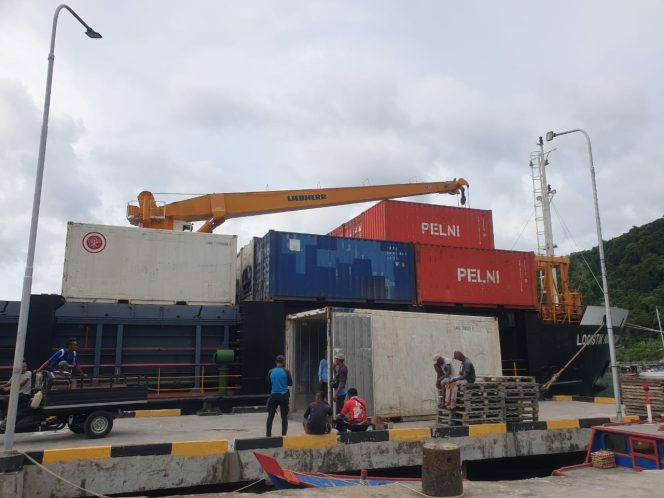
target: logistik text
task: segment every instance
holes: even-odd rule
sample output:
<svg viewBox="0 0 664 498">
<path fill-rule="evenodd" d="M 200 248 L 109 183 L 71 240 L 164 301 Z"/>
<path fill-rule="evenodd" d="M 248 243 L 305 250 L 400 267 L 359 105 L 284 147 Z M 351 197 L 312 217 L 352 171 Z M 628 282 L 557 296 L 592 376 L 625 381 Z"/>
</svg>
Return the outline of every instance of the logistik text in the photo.
<svg viewBox="0 0 664 498">
<path fill-rule="evenodd" d="M 601 334 L 594 336 L 594 338 L 592 334 L 577 334 L 577 339 L 576 343 L 578 346 L 585 345 L 589 346 L 596 345 L 608 344 L 608 334 Z"/>
</svg>

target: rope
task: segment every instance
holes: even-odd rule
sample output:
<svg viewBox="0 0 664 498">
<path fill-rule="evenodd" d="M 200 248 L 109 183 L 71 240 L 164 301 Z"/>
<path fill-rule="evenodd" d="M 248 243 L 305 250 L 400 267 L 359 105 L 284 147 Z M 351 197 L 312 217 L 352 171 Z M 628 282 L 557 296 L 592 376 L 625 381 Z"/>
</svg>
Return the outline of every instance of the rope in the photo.
<svg viewBox="0 0 664 498">
<path fill-rule="evenodd" d="M 110 498 L 109 496 L 97 493 L 88 489 L 79 486 L 57 474 L 52 471 L 45 466 L 38 462 L 26 453 L 18 451 L 18 453 L 22 454 L 23 456 L 37 466 L 57 479 L 69 485 L 90 495 L 94 496 L 98 498 Z"/>
<path fill-rule="evenodd" d="M 422 496 L 428 497 L 430 496 L 422 492 L 408 486 L 407 486 L 401 482 L 397 481 L 394 483 L 405 488 Z M 462 495 L 456 495 L 459 496 L 463 496 L 463 492 Z"/>
<path fill-rule="evenodd" d="M 603 323 L 593 334 L 590 338 L 574 355 L 569 361 L 544 384 L 542 386 L 542 391 L 544 392 L 548 390 L 557 380 L 560 376 L 567 368 L 579 355 L 588 345 L 590 345 L 595 336 L 599 333 L 604 326 Z"/>
<path fill-rule="evenodd" d="M 600 291 L 603 292 L 603 287 L 600 283 L 596 275 L 593 271 L 589 263 L 583 254 L 583 251 L 579 248 L 570 231 L 556 207 L 555 204 L 552 204 L 555 212 L 562 226 L 564 231 L 570 239 L 577 252 L 581 257 L 593 278 Z"/>
<path fill-rule="evenodd" d="M 232 492 L 239 492 L 244 490 L 254 485 L 263 481 L 264 480 L 260 479 L 250 484 L 240 488 Z"/>
<path fill-rule="evenodd" d="M 528 218 L 522 227 L 522 228 L 511 248 L 512 251 L 521 238 L 526 228 L 532 219 L 535 213 L 534 209 Z"/>
</svg>

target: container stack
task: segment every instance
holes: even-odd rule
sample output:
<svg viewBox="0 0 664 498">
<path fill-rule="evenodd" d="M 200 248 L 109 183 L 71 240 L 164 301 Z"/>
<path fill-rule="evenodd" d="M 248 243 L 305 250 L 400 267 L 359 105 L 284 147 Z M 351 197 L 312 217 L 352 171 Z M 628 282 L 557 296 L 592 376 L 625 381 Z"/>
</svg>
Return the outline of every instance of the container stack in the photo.
<svg viewBox="0 0 664 498">
<path fill-rule="evenodd" d="M 238 255 L 238 301 L 314 301 L 395 304 L 407 304 L 417 306 L 484 308 L 537 309 L 535 261 L 533 252 L 496 250 L 495 246 L 491 211 L 388 200 L 378 203 L 356 217 L 329 232 L 327 236 L 273 231 L 260 238 L 254 238 Z"/>
<path fill-rule="evenodd" d="M 380 202 L 349 221 L 329 232 L 332 236 L 359 239 L 373 239 L 411 243 L 414 247 L 417 293 L 415 304 L 422 306 L 507 307 L 515 309 L 535 309 L 537 305 L 534 254 L 530 252 L 497 250 L 495 246 L 491 211 L 398 201 L 387 200 Z"/>
</svg>

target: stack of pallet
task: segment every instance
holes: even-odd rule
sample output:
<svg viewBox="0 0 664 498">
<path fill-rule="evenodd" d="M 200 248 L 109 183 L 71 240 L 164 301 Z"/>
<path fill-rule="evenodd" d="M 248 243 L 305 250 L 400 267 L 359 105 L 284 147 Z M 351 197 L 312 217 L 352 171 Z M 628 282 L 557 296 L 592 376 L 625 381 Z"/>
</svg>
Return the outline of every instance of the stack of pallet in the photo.
<svg viewBox="0 0 664 498">
<path fill-rule="evenodd" d="M 452 410 L 442 408 L 442 399 L 439 405 L 437 424 L 445 426 L 454 426 L 500 422 L 504 420 L 505 406 L 504 396 L 499 382 L 484 382 L 480 381 L 473 384 L 460 385 L 456 401 L 456 408 Z"/>
<path fill-rule="evenodd" d="M 621 377 L 621 385 L 622 401 L 625 406 L 625 413 L 628 415 L 647 415 L 644 384 L 648 384 L 653 416 L 658 417 L 664 413 L 664 379 L 646 379 L 633 375 L 625 375 Z"/>
<path fill-rule="evenodd" d="M 443 408 L 443 400 L 440 400 L 438 411 L 437 424 L 443 426 L 453 426 L 503 422 L 538 421 L 538 412 L 539 386 L 533 377 L 518 376 L 512 377 L 484 377 L 476 378 L 476 383 L 460 386 L 455 409 L 451 410 Z"/>
<path fill-rule="evenodd" d="M 537 421 L 539 414 L 539 385 L 532 376 L 502 376 L 500 377 L 479 377 L 483 381 L 490 381 L 499 382 L 503 391 L 505 400 L 505 421 L 512 422 Z"/>
</svg>

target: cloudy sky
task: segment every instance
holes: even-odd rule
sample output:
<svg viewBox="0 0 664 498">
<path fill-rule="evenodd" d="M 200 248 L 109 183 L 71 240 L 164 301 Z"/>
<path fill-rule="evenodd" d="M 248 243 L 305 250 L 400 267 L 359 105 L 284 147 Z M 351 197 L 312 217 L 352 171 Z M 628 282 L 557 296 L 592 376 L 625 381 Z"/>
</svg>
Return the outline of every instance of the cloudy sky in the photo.
<svg viewBox="0 0 664 498">
<path fill-rule="evenodd" d="M 190 194 L 386 184 L 466 178 L 470 184 L 470 207 L 493 210 L 496 246 L 503 249 L 536 250 L 532 186 L 528 163 L 538 137 L 550 130 L 585 128 L 592 138 L 605 240 L 662 216 L 664 108 L 663 1 L 388 1 L 170 1 L 102 0 L 69 4 L 105 38 L 91 41 L 73 17 L 62 11 L 58 27 L 51 110 L 33 292 L 60 293 L 67 221 L 127 226 L 125 205 L 141 191 Z M 0 0 L 0 248 L 0 299 L 20 300 L 29 230 L 52 18 L 59 1 Z M 559 255 L 596 245 L 586 143 L 577 133 L 550 142 L 549 182 L 557 191 L 552 212 Z M 231 220 L 216 231 L 238 235 L 241 244 L 272 229 L 324 233 L 370 206 L 363 204 Z M 429 196 L 414 199 L 456 206 L 454 196 Z M 182 197 L 160 194 L 156 197 L 169 203 Z"/>
</svg>

